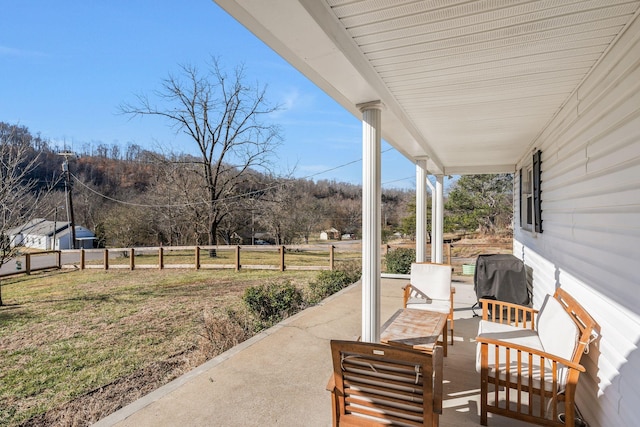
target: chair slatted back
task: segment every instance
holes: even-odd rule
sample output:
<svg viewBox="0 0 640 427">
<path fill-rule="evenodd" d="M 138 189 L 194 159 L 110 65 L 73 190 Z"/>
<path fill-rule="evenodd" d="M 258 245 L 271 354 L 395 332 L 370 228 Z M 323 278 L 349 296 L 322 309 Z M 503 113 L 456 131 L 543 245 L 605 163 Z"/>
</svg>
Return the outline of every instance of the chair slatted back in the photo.
<svg viewBox="0 0 640 427">
<path fill-rule="evenodd" d="M 588 346 L 596 337 L 599 332 L 599 327 L 596 322 L 586 310 L 569 294 L 563 288 L 557 288 L 554 296 L 563 306 L 573 319 L 580 331 L 580 335 L 576 349 L 572 360 L 578 364 L 583 353 L 588 353 Z"/>
<path fill-rule="evenodd" d="M 432 355 L 386 345 L 351 341 L 331 341 L 334 371 L 335 397 L 334 407 L 337 419 L 336 425 L 395 425 L 408 426 L 437 425 L 437 417 L 441 410 L 441 391 L 434 392 L 434 383 L 442 383 L 441 374 L 434 376 L 441 369 L 442 348 L 438 346 Z M 440 364 L 436 363 L 434 368 L 434 359 L 440 359 Z"/>
</svg>

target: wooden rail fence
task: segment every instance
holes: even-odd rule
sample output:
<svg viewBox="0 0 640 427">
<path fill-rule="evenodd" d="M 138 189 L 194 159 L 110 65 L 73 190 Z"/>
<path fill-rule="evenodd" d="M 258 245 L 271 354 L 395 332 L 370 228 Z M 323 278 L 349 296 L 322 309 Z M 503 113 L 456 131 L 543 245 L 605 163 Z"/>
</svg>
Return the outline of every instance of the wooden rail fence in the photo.
<svg viewBox="0 0 640 427">
<path fill-rule="evenodd" d="M 189 246 L 89 249 L 57 251 L 43 251 L 22 254 L 4 265 L 0 271 L 0 277 L 31 273 L 40 270 L 69 268 L 82 269 L 130 269 L 233 269 L 238 272 L 242 269 L 284 270 L 335 270 L 337 261 L 360 260 L 360 246 L 338 248 L 331 244 L 307 245 L 275 246 L 271 245 L 217 246 Z M 452 246 L 496 247 L 495 245 L 444 243 L 444 261 L 453 265 Z M 387 244 L 381 248 L 384 257 L 393 247 Z M 208 257 L 209 251 L 216 251 L 216 257 Z"/>
<path fill-rule="evenodd" d="M 56 251 L 51 250 L 47 251 L 41 251 L 23 254 L 11 260 L 5 264 L 3 269 L 0 273 L 0 277 L 7 277 L 17 275 L 25 274 L 29 275 L 33 272 L 45 270 L 56 269 L 62 268 L 62 256 L 61 251 L 57 250 Z"/>
<path fill-rule="evenodd" d="M 202 269 L 234 269 L 238 272 L 242 269 L 267 269 L 283 271 L 287 270 L 333 270 L 335 266 L 335 246 L 329 245 L 324 248 L 324 255 L 317 248 L 306 252 L 315 252 L 316 258 L 322 257 L 329 260 L 326 265 L 295 265 L 286 263 L 286 252 L 291 249 L 284 246 L 270 246 L 266 249 L 262 247 L 248 246 L 203 246 L 181 247 L 133 248 L 116 248 L 79 250 L 79 261 L 68 267 L 83 269 L 153 269 L 178 269 L 192 268 L 197 270 Z M 277 257 L 264 264 L 242 264 L 241 252 L 277 252 Z M 211 259 L 207 254 L 215 249 L 217 256 Z M 168 262 L 168 258 L 177 258 L 179 262 Z M 95 256 L 101 252 L 100 260 Z M 305 252 L 298 249 L 296 253 Z M 178 252 L 177 256 L 171 254 Z M 63 264 L 63 268 L 68 266 Z"/>
</svg>

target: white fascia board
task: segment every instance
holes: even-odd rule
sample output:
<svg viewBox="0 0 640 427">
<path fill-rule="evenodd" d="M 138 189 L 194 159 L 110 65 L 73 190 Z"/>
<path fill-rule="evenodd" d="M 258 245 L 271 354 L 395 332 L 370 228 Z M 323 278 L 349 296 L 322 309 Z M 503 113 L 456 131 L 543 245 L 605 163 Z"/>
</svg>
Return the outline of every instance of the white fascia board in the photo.
<svg viewBox="0 0 640 427">
<path fill-rule="evenodd" d="M 406 116 L 385 86 L 331 12 L 324 1 L 310 0 L 213 0 L 221 7 L 316 85 L 357 118 L 361 118 L 361 114 L 356 105 L 380 99 L 385 106 L 382 116 L 382 138 L 409 159 L 426 155 L 430 157 L 431 169 L 441 171 L 442 163 L 429 144 Z"/>
</svg>

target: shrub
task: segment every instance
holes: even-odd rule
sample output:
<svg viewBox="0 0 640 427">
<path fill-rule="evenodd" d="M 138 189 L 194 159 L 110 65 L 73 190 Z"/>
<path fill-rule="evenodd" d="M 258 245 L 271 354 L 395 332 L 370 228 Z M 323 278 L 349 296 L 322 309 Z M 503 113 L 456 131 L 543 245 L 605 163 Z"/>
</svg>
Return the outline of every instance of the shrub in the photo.
<svg viewBox="0 0 640 427">
<path fill-rule="evenodd" d="M 343 269 L 331 271 L 324 271 L 320 273 L 315 280 L 309 284 L 309 293 L 308 300 L 309 304 L 316 304 L 325 298 L 339 291 L 360 279 L 361 275 L 360 268 L 355 265 L 345 265 Z"/>
<path fill-rule="evenodd" d="M 257 286 L 253 286 L 246 289 L 243 296 L 243 300 L 249 309 L 259 320 L 259 328 L 262 329 L 272 326 L 287 317 L 294 314 L 304 307 L 304 302 L 302 292 L 289 281 L 279 283 L 275 282 L 269 284 Z"/>
<path fill-rule="evenodd" d="M 353 283 L 361 279 L 362 270 L 361 267 L 361 261 L 360 260 L 356 261 L 347 261 L 341 262 L 336 270 L 345 272 L 347 275 L 348 284 Z"/>
<path fill-rule="evenodd" d="M 387 253 L 386 258 L 386 273 L 406 274 L 410 273 L 411 265 L 416 260 L 416 254 L 415 249 L 407 248 L 397 248 Z"/>
</svg>

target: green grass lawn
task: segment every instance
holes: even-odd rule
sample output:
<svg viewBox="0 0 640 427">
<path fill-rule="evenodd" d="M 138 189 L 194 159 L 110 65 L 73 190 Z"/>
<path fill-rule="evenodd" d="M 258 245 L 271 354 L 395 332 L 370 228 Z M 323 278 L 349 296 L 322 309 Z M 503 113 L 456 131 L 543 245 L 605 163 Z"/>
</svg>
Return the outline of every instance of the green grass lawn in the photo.
<svg viewBox="0 0 640 427">
<path fill-rule="evenodd" d="M 94 418 L 74 419 L 59 417 L 54 422 L 49 419 L 28 425 L 82 425 L 108 415 L 105 408 L 88 409 L 84 401 L 79 401 L 96 390 L 106 389 L 125 378 L 138 378 L 141 372 L 155 374 L 156 382 L 147 381 L 145 389 L 137 379 L 130 388 L 144 394 L 206 360 L 201 341 L 206 336 L 205 319 L 230 307 L 242 307 L 242 295 L 247 287 L 288 280 L 303 289 L 318 276 L 319 271 L 242 269 L 238 273 L 233 269 L 141 269 L 134 270 L 124 269 L 70 271 L 66 270 L 1 280 L 4 306 L 0 307 L 0 425 L 18 426 L 27 420 L 64 409 L 69 413 L 93 411 Z M 285 263 L 289 266 L 329 266 L 328 251 L 291 251 L 286 252 Z M 241 263 L 246 266 L 257 265 L 279 265 L 279 252 L 276 247 L 241 250 Z M 195 252 L 165 250 L 165 264 L 195 264 Z M 216 258 L 212 258 L 202 249 L 200 263 L 234 264 L 235 250 L 219 250 Z M 123 393 L 117 388 L 110 397 L 99 396 L 89 403 L 99 406 L 111 398 L 114 410 L 129 402 L 117 400 Z M 336 252 L 336 266 L 360 261 L 360 252 Z M 136 264 L 158 265 L 158 250 L 148 253 L 142 252 L 135 257 Z M 477 251 L 496 252 L 497 248 L 464 248 L 454 249 L 454 257 L 474 256 Z M 170 365 L 176 360 L 181 360 L 179 368 L 165 372 L 160 365 Z M 117 261 L 129 265 L 128 253 Z M 69 402 L 79 402 L 77 407 L 71 407 Z"/>
<path fill-rule="evenodd" d="M 318 272 L 247 270 L 237 272 L 230 270 L 119 270 L 105 271 L 87 270 L 83 271 L 44 273 L 1 281 L 4 306 L 0 307 L 0 425 L 15 425 L 154 363 L 182 353 L 196 352 L 202 335 L 204 313 L 213 312 L 241 304 L 241 297 L 246 287 L 271 281 L 288 280 L 303 287 L 316 276 Z M 203 361 L 192 355 L 196 364 Z"/>
</svg>

